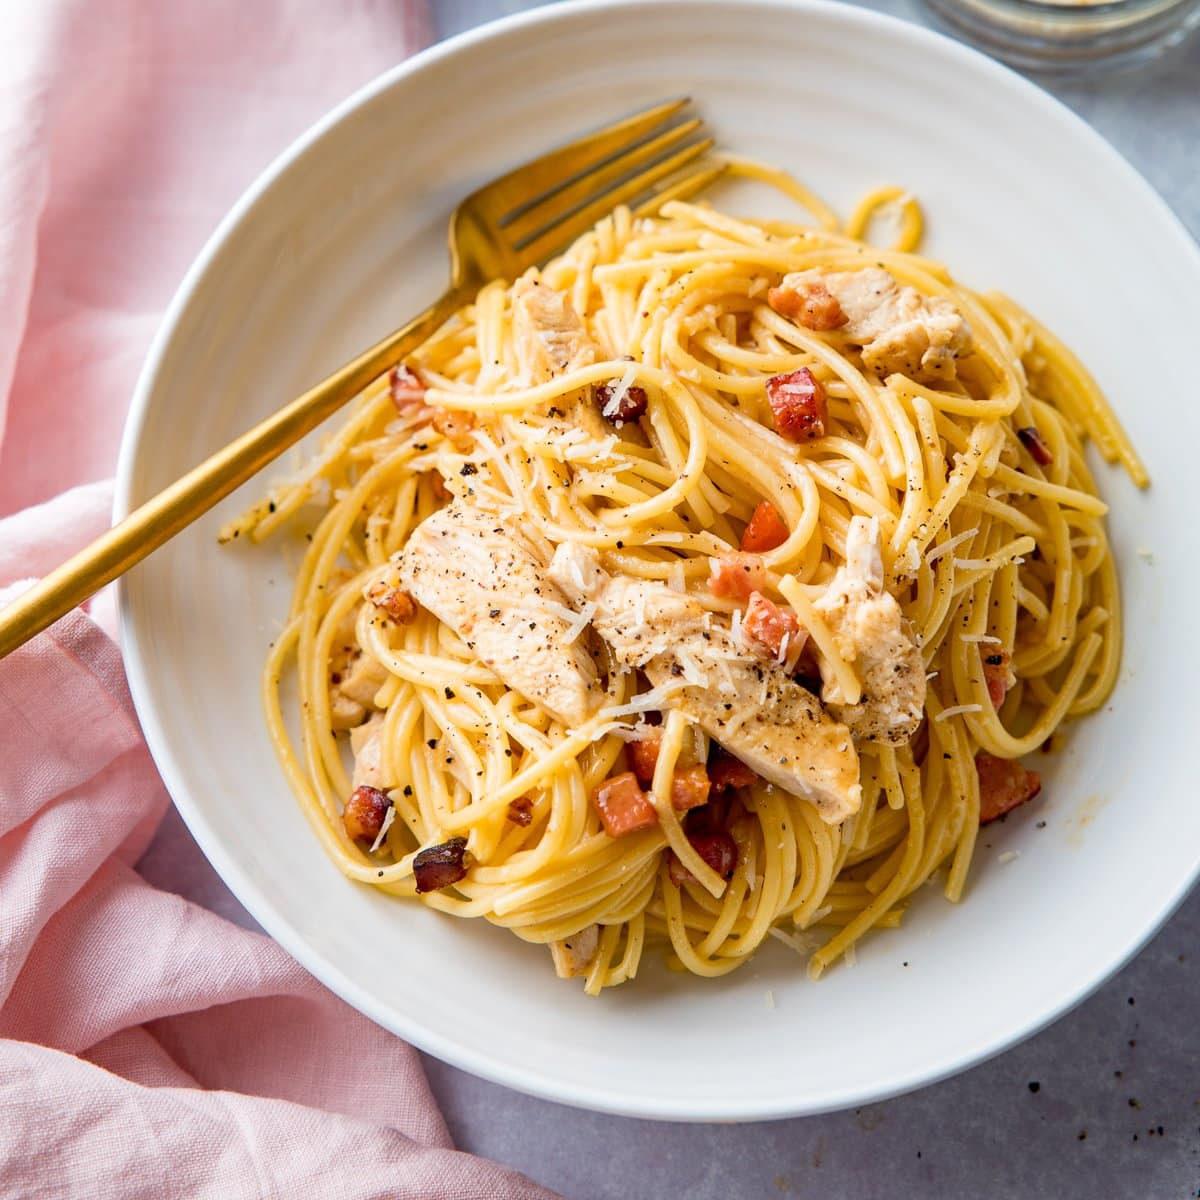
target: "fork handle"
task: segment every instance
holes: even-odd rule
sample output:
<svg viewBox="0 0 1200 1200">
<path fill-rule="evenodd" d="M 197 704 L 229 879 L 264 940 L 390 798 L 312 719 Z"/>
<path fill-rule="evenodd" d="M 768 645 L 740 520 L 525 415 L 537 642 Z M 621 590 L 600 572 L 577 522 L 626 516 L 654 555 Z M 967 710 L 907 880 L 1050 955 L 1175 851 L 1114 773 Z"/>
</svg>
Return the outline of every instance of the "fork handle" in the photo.
<svg viewBox="0 0 1200 1200">
<path fill-rule="evenodd" d="M 330 416 L 371 382 L 435 332 L 466 300 L 464 289 L 452 287 L 428 309 L 275 413 L 130 513 L 125 519 L 0 610 L 0 659 L 11 652 L 135 565 L 206 512 Z"/>
</svg>

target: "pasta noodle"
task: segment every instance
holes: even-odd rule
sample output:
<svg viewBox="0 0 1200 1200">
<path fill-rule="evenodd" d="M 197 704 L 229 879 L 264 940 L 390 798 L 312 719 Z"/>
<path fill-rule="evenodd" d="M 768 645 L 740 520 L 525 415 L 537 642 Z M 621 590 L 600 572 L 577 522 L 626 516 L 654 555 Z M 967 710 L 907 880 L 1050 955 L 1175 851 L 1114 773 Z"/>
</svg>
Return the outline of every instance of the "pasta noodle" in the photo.
<svg viewBox="0 0 1200 1200">
<path fill-rule="evenodd" d="M 979 754 L 1010 761 L 1045 745 L 1066 720 L 1099 708 L 1115 683 L 1121 650 L 1120 597 L 1100 500 L 1083 452 L 1087 440 L 1144 486 L 1147 474 L 1092 379 L 1065 346 L 1007 297 L 969 291 L 917 251 L 923 221 L 917 200 L 895 187 L 869 194 L 844 226 L 807 190 L 769 167 L 735 162 L 733 171 L 776 185 L 806 207 L 817 223 L 753 222 L 678 200 L 647 214 L 618 209 L 535 276 L 577 312 L 595 354 L 544 381 L 531 377 L 514 324 L 514 287 L 495 281 L 413 355 L 404 378 L 415 391 L 400 403 L 386 378 L 368 387 L 308 467 L 221 533 L 257 541 L 283 530 L 307 536 L 288 619 L 266 662 L 262 695 L 271 736 L 290 784 L 326 851 L 349 878 L 404 898 L 418 896 L 417 853 L 465 837 L 458 878 L 419 893 L 424 904 L 459 917 L 482 917 L 529 942 L 553 945 L 560 972 L 582 974 L 589 994 L 634 979 L 647 945 L 665 944 L 670 965 L 706 977 L 740 967 L 770 935 L 802 951 L 815 977 L 873 929 L 899 925 L 912 893 L 944 866 L 947 898 L 962 897 L 981 817 Z M 783 525 L 782 542 L 761 552 L 764 594 L 792 613 L 825 682 L 850 710 L 865 701 L 864 684 L 825 607 L 854 530 L 876 521 L 887 592 L 898 600 L 927 676 L 921 728 L 893 744 L 856 736 L 861 799 L 853 816 L 829 821 L 812 801 L 757 777 L 719 802 L 737 857 L 732 866 L 703 853 L 695 812 L 676 811 L 674 783 L 714 754 L 711 735 L 673 699 L 691 676 L 653 688 L 640 670 L 620 669 L 592 629 L 597 605 L 545 601 L 572 646 L 591 646 L 603 696 L 587 720 L 573 727 L 509 684 L 451 626 L 426 609 L 392 613 L 367 600 L 420 525 L 454 498 L 514 523 L 543 564 L 563 542 L 597 551 L 612 575 L 662 585 L 697 601 L 734 639 L 745 636 L 742 603 L 709 590 L 713 562 L 739 550 L 747 524 L 766 501 Z M 879 268 L 926 299 L 941 298 L 966 320 L 971 340 L 949 379 L 869 370 L 862 346 L 838 327 L 815 329 L 778 311 L 769 291 L 791 272 L 849 273 Z M 597 789 L 628 769 L 631 743 L 654 736 L 659 756 L 642 788 L 652 825 L 610 837 L 593 802 Z M 781 437 L 764 384 L 807 367 L 828 404 L 821 437 Z M 345 729 L 351 726 L 359 761 L 387 794 L 387 820 L 371 839 L 350 836 Z M 646 412 L 623 423 L 570 423 L 582 405 L 613 412 L 640 392 Z M 891 210 L 899 215 L 896 245 L 882 249 L 860 240 Z M 290 738 L 281 686 L 290 676 L 298 686 L 300 740 Z M 987 662 L 1013 671 L 997 709 Z"/>
</svg>

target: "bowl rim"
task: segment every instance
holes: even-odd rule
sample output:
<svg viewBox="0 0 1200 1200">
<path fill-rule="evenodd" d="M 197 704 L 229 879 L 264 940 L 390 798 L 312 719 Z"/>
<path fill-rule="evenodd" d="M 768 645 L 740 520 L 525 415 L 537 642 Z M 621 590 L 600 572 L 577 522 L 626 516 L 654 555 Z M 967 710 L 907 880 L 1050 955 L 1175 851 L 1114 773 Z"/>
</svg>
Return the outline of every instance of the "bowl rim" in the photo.
<svg viewBox="0 0 1200 1200">
<path fill-rule="evenodd" d="M 967 1070 L 1028 1039 L 1080 1004 L 1134 957 L 1174 913 L 1200 878 L 1200 857 L 1144 928 L 1105 956 L 1105 962 L 1032 1017 L 921 1067 L 885 1077 L 873 1088 L 851 1085 L 826 1089 L 817 1103 L 804 1104 L 779 1100 L 739 1103 L 733 1111 L 719 1113 L 681 1097 L 670 1104 L 623 1089 L 569 1081 L 504 1062 L 425 1029 L 416 1018 L 394 1010 L 359 986 L 309 944 L 229 853 L 209 826 L 177 761 L 153 707 L 150 661 L 144 651 L 128 593 L 128 576 L 117 584 L 120 644 L 131 695 L 151 755 L 175 806 L 205 856 L 243 906 L 274 940 L 319 982 L 376 1023 L 434 1057 L 491 1082 L 573 1107 L 627 1117 L 691 1122 L 771 1120 L 836 1111 L 901 1095 Z M 714 9 L 738 7 L 741 0 L 564 0 L 490 21 L 427 47 L 367 82 L 299 135 L 256 176 L 212 232 L 187 271 L 161 318 L 135 386 L 119 449 L 113 500 L 114 524 L 134 508 L 133 479 L 142 435 L 163 361 L 182 316 L 225 242 L 279 177 L 348 116 L 406 78 L 478 44 L 517 31 L 573 22 L 581 15 L 626 9 Z M 1064 103 L 1018 73 L 951 37 L 903 18 L 831 0 L 754 0 L 756 6 L 790 18 L 813 13 L 884 36 L 911 50 L 947 55 L 1003 87 L 1016 88 L 1103 156 L 1158 214 L 1199 277 L 1200 248 L 1171 207 L 1117 149 Z"/>
</svg>

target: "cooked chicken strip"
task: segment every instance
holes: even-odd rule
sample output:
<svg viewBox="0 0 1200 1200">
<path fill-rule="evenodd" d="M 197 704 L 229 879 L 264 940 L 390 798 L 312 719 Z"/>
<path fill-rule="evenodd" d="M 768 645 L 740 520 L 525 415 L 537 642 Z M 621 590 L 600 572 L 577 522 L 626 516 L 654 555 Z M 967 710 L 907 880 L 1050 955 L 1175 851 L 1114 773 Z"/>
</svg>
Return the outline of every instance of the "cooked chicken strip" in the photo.
<svg viewBox="0 0 1200 1200">
<path fill-rule="evenodd" d="M 595 665 L 578 636 L 571 641 L 572 625 L 561 591 L 548 579 L 533 545 L 523 534 L 517 520 L 456 501 L 427 518 L 412 533 L 405 548 L 394 558 L 403 588 L 453 630 L 509 686 L 538 703 L 554 717 L 573 727 L 586 722 L 598 698 Z"/>
<path fill-rule="evenodd" d="M 532 384 L 544 383 L 557 376 L 596 362 L 596 347 L 568 297 L 529 274 L 517 281 L 513 289 L 513 324 L 514 340 L 519 366 Z M 581 428 L 592 438 L 602 439 L 608 432 L 589 395 L 579 392 L 559 401 L 557 407 L 567 410 L 562 429 Z"/>
<path fill-rule="evenodd" d="M 780 290 L 804 295 L 815 288 L 824 289 L 836 300 L 845 318 L 841 330 L 850 340 L 862 346 L 863 360 L 867 368 L 883 376 L 897 371 L 922 382 L 950 381 L 956 377 L 956 356 L 967 347 L 971 332 L 963 316 L 943 297 L 926 297 L 914 287 L 902 285 L 888 272 L 878 267 L 849 272 L 829 272 L 817 268 L 784 276 Z"/>
<path fill-rule="evenodd" d="M 840 654 L 853 667 L 863 687 L 860 702 L 847 706 L 832 676 L 823 689 L 823 698 L 832 713 L 849 727 L 856 739 L 898 744 L 908 742 L 922 718 L 926 692 L 926 679 L 923 661 L 911 628 L 894 597 L 884 589 L 878 520 L 859 516 L 852 518 L 847 539 L 847 562 L 837 571 L 825 595 L 813 605 L 829 625 Z"/>
<path fill-rule="evenodd" d="M 350 742 L 354 760 L 352 787 L 368 786 L 380 789 L 390 786 L 390 781 L 385 779 L 382 764 L 382 736 L 384 724 L 384 713 L 376 712 L 366 723 L 350 730 Z"/>
<path fill-rule="evenodd" d="M 600 929 L 599 924 L 591 924 L 570 937 L 550 942 L 549 946 L 555 968 L 556 974 L 559 978 L 570 978 L 587 974 L 598 949 Z"/>
<path fill-rule="evenodd" d="M 374 696 L 387 680 L 389 672 L 375 660 L 361 650 L 357 643 L 355 631 L 358 607 L 348 611 L 342 621 L 335 637 L 330 660 L 330 675 L 331 725 L 334 730 L 352 729 L 362 724 L 374 708 Z"/>
<path fill-rule="evenodd" d="M 663 584 L 604 574 L 593 550 L 567 543 L 557 547 L 549 575 L 575 603 L 594 602 L 593 626 L 623 665 L 642 669 L 654 687 L 678 686 L 670 702 L 769 782 L 815 803 L 826 822 L 835 823 L 857 811 L 861 800 L 858 760 L 848 729 L 827 715 L 815 697 L 791 678 L 787 671 L 739 642 L 725 622 L 693 599 Z"/>
<path fill-rule="evenodd" d="M 595 347 L 582 320 L 576 312 L 568 297 L 527 274 L 515 284 L 513 290 L 513 320 L 514 342 L 520 364 L 535 384 L 595 362 Z"/>
</svg>

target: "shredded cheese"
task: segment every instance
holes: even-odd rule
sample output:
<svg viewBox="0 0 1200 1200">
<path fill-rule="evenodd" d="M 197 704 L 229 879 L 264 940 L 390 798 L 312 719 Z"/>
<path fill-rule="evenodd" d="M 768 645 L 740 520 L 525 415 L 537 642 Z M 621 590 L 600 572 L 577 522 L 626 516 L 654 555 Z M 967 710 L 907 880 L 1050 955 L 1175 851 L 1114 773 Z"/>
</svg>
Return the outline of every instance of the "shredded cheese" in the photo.
<svg viewBox="0 0 1200 1200">
<path fill-rule="evenodd" d="M 575 643 L 583 632 L 590 624 L 595 614 L 597 605 L 593 602 L 589 602 L 584 605 L 565 630 L 560 640 L 564 645 L 571 645 Z"/>
<path fill-rule="evenodd" d="M 935 721 L 941 722 L 959 714 L 975 713 L 983 711 L 982 705 L 977 703 L 947 707 L 934 717 Z"/>
<path fill-rule="evenodd" d="M 617 417 L 622 403 L 629 389 L 634 383 L 637 377 L 637 367 L 634 363 L 626 371 L 617 385 L 610 393 L 601 411 L 605 419 L 613 420 Z"/>
<path fill-rule="evenodd" d="M 394 804 L 388 807 L 380 830 L 374 841 L 370 847 L 370 853 L 376 852 L 384 840 L 396 816 L 396 809 Z"/>
</svg>

